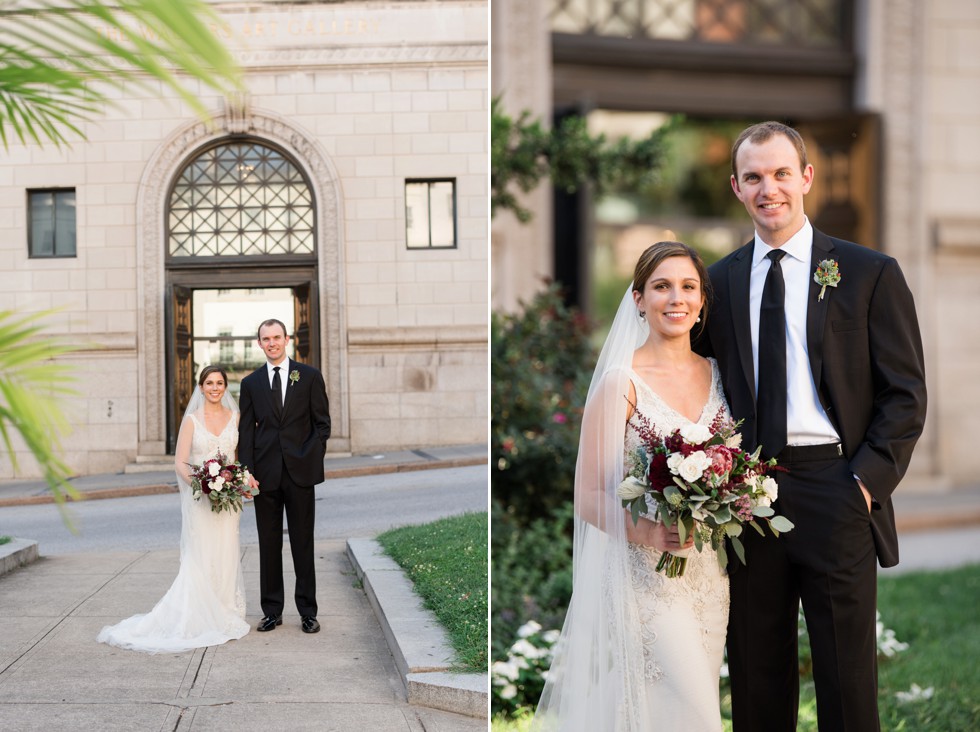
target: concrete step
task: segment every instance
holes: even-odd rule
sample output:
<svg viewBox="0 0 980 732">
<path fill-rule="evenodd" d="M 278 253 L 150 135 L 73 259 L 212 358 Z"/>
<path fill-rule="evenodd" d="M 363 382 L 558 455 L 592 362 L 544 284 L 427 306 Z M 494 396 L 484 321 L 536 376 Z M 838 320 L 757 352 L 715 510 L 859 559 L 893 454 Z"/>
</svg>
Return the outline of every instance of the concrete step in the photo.
<svg viewBox="0 0 980 732">
<path fill-rule="evenodd" d="M 378 619 L 411 703 L 485 719 L 488 714 L 489 683 L 487 674 L 468 674 L 454 672 L 455 655 L 444 629 L 432 612 L 424 607 L 411 582 L 396 563 L 384 553 L 379 544 L 372 539 L 354 539 L 347 541 L 347 553 Z"/>
<path fill-rule="evenodd" d="M 32 563 L 37 560 L 39 555 L 38 542 L 33 540 L 13 538 L 10 542 L 0 545 L 0 576 L 16 569 Z"/>
</svg>

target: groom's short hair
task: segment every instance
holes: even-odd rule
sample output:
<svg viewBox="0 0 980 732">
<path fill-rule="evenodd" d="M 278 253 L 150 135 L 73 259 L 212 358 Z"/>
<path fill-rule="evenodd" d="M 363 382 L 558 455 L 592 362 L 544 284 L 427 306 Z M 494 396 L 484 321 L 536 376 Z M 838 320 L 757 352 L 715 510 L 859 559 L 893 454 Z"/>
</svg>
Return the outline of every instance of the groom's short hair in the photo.
<svg viewBox="0 0 980 732">
<path fill-rule="evenodd" d="M 277 325 L 282 328 L 282 330 L 284 337 L 288 337 L 288 332 L 284 323 L 277 319 L 268 319 L 259 324 L 257 331 L 257 340 L 261 340 L 261 328 Z"/>
<path fill-rule="evenodd" d="M 749 127 L 742 131 L 732 146 L 731 159 L 732 174 L 737 178 L 738 174 L 737 167 L 737 154 L 743 143 L 747 141 L 753 144 L 763 144 L 776 135 L 783 135 L 792 143 L 796 150 L 800 161 L 800 168 L 801 172 L 809 165 L 805 143 L 799 132 L 793 128 L 777 121 L 767 121 Z"/>
</svg>

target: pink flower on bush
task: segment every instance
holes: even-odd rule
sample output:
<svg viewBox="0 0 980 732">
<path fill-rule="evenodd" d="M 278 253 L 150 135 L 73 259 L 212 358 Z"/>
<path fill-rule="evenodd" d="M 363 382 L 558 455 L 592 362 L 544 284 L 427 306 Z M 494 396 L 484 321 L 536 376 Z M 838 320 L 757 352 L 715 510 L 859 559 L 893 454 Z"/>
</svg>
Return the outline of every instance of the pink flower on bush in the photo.
<svg viewBox="0 0 980 732">
<path fill-rule="evenodd" d="M 227 482 L 231 482 L 234 476 L 231 470 L 225 469 L 220 472 L 220 477 L 222 478 Z"/>
<path fill-rule="evenodd" d="M 553 414 L 552 421 L 558 424 L 565 424 L 567 421 L 567 417 L 563 412 L 557 412 Z"/>
</svg>

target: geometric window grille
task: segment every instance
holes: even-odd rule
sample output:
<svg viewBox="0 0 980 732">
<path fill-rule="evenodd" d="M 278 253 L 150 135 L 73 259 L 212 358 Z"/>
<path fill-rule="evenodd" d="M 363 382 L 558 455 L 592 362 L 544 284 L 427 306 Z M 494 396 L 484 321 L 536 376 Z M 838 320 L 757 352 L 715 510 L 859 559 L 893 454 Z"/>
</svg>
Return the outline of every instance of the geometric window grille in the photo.
<svg viewBox="0 0 980 732">
<path fill-rule="evenodd" d="M 683 40 L 754 45 L 822 47 L 844 47 L 848 16 L 852 11 L 853 0 L 550 0 L 550 23 L 552 32 L 563 33 L 638 38 Z"/>
<path fill-rule="evenodd" d="M 280 151 L 256 142 L 232 142 L 210 147 L 188 162 L 179 173 L 170 194 L 168 216 L 168 253 L 172 257 L 313 254 L 315 249 L 313 197 L 307 179 L 296 165 Z"/>
</svg>

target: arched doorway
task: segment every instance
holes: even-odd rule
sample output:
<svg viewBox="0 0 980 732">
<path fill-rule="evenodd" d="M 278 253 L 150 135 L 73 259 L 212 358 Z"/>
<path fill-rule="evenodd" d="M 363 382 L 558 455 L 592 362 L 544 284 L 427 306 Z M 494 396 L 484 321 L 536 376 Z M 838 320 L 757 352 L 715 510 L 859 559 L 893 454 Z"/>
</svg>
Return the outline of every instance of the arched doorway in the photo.
<svg viewBox="0 0 980 732">
<path fill-rule="evenodd" d="M 241 379 L 264 362 L 264 356 L 255 343 L 255 325 L 270 316 L 283 320 L 292 339 L 290 355 L 319 368 L 317 296 L 316 206 L 308 175 L 288 152 L 267 141 L 236 136 L 211 141 L 193 152 L 177 173 L 168 191 L 165 232 L 167 379 L 170 389 L 167 402 L 167 448 L 173 451 L 180 418 L 190 398 L 195 378 L 204 365 L 218 363 L 227 368 L 230 388 L 236 392 Z"/>
</svg>

